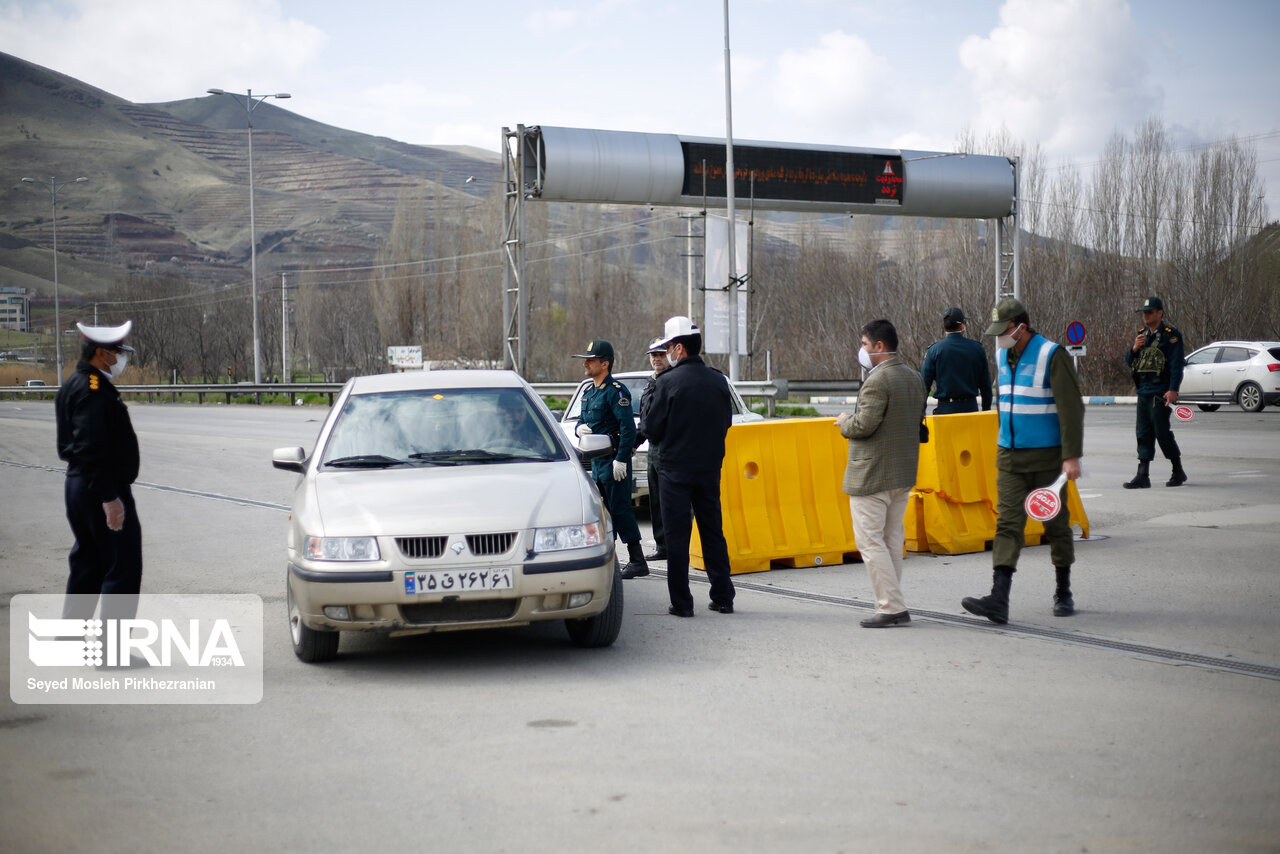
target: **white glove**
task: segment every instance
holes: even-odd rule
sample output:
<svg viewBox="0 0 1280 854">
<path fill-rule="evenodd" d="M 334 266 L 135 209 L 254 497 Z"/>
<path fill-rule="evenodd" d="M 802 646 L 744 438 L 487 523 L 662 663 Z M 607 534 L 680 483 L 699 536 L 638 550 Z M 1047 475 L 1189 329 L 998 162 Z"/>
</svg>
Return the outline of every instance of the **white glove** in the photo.
<svg viewBox="0 0 1280 854">
<path fill-rule="evenodd" d="M 624 462 L 614 460 L 612 464 L 612 469 L 613 479 L 616 481 L 621 481 L 625 479 L 627 474 L 627 464 Z"/>
<path fill-rule="evenodd" d="M 576 435 L 580 437 L 591 434 L 593 432 L 591 427 L 585 423 L 579 423 L 575 430 Z"/>
</svg>

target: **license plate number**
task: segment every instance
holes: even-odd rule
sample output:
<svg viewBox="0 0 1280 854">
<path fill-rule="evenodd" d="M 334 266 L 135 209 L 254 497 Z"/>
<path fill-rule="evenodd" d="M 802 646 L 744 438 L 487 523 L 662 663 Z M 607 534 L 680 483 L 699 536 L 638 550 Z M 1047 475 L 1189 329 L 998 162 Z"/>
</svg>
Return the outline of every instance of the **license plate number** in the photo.
<svg viewBox="0 0 1280 854">
<path fill-rule="evenodd" d="M 513 580 L 514 570 L 510 567 L 487 567 L 482 569 L 470 569 L 419 571 L 405 571 L 404 576 L 405 593 L 411 595 L 456 592 L 505 590 L 514 588 Z"/>
</svg>

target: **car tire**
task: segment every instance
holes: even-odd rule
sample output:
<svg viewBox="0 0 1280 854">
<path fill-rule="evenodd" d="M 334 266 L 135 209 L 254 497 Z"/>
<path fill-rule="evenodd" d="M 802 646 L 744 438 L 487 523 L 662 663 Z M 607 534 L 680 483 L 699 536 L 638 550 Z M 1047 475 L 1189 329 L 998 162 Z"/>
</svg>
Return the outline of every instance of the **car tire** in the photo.
<svg viewBox="0 0 1280 854">
<path fill-rule="evenodd" d="M 1261 387 L 1255 383 L 1250 381 L 1241 385 L 1237 391 L 1236 399 L 1242 410 L 1249 412 L 1259 412 L 1263 410 L 1264 405 Z"/>
<path fill-rule="evenodd" d="M 1197 404 L 1198 408 L 1202 411 L 1207 412 L 1214 412 L 1220 409 L 1221 404 Z"/>
<path fill-rule="evenodd" d="M 623 582 L 615 560 L 610 600 L 605 610 L 590 618 L 565 620 L 567 632 L 573 644 L 583 648 L 597 648 L 611 646 L 620 633 L 624 608 Z"/>
<path fill-rule="evenodd" d="M 300 609 L 296 604 L 290 587 L 286 581 L 289 624 L 293 649 L 297 657 L 304 662 L 315 663 L 330 661 L 336 657 L 340 639 L 340 632 L 319 631 L 308 628 L 302 621 Z"/>
</svg>

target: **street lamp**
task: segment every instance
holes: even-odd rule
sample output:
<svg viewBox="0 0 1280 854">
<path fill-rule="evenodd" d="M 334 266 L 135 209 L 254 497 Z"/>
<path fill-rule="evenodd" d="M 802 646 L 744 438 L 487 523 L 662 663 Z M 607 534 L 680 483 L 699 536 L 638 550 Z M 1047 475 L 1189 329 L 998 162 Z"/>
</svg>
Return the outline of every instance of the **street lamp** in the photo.
<svg viewBox="0 0 1280 854">
<path fill-rule="evenodd" d="M 62 332 L 60 320 L 60 308 L 57 255 L 57 226 L 56 200 L 59 189 L 70 184 L 88 182 L 87 177 L 80 177 L 73 180 L 58 182 L 52 175 L 47 182 L 25 177 L 20 180 L 23 182 L 48 187 L 51 194 L 51 205 L 53 224 L 53 259 L 55 314 L 55 326 L 57 385 L 61 385 L 63 373 L 62 347 L 61 349 Z"/>
<path fill-rule="evenodd" d="M 206 92 L 213 95 L 228 95 L 234 98 L 245 107 L 248 131 L 249 184 L 250 206 L 251 283 L 254 365 L 254 384 L 262 384 L 261 353 L 256 268 L 256 237 L 254 199 L 254 184 L 252 134 L 252 111 L 266 98 L 288 99 L 292 96 L 288 93 L 278 93 L 254 96 L 250 88 L 244 97 L 221 89 L 211 88 Z"/>
</svg>

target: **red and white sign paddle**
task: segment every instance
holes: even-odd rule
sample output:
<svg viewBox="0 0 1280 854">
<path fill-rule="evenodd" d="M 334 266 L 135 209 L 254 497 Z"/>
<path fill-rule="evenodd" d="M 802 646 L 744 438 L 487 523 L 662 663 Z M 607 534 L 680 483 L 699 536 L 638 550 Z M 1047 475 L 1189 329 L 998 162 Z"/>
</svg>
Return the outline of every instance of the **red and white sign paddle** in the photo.
<svg viewBox="0 0 1280 854">
<path fill-rule="evenodd" d="M 1036 489 L 1029 493 L 1024 502 L 1024 507 L 1028 516 L 1039 522 L 1046 522 L 1057 516 L 1064 504 L 1059 492 L 1067 481 L 1067 475 L 1064 471 L 1050 486 Z"/>
<path fill-rule="evenodd" d="M 1193 417 L 1193 412 L 1191 407 L 1185 405 L 1167 404 L 1171 410 L 1171 414 L 1180 421 L 1191 421 Z"/>
</svg>

